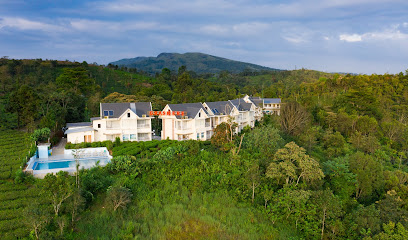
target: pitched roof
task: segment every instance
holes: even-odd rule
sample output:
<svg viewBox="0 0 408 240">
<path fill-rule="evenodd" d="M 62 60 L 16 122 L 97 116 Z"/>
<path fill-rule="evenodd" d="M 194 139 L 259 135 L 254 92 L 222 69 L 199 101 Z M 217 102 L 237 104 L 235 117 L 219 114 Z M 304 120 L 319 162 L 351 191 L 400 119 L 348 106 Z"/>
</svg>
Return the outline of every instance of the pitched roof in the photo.
<svg viewBox="0 0 408 240">
<path fill-rule="evenodd" d="M 92 131 L 96 130 L 92 127 L 79 127 L 77 128 L 70 128 L 67 130 L 66 130 L 64 134 L 68 134 L 72 133 L 83 132 Z"/>
<path fill-rule="evenodd" d="M 273 105 L 273 103 L 278 104 L 276 103 L 281 103 L 281 99 L 279 98 L 264 98 L 263 101 L 264 99 L 264 103 L 268 103 L 268 104 L 272 103 Z"/>
<path fill-rule="evenodd" d="M 218 101 L 216 102 L 206 102 L 207 105 L 215 115 L 221 115 L 221 114 L 225 115 L 229 115 L 234 107 L 234 105 L 229 101 Z"/>
<path fill-rule="evenodd" d="M 92 123 L 90 122 L 79 122 L 75 123 L 66 123 L 66 127 L 69 128 L 87 127 L 92 125 Z"/>
<path fill-rule="evenodd" d="M 138 102 L 134 103 L 101 103 L 101 107 L 100 111 L 102 116 L 104 111 L 113 111 L 113 115 L 112 115 L 108 117 L 116 118 L 120 117 L 126 110 L 131 109 L 137 116 L 142 117 L 142 115 L 147 114 L 148 114 L 148 112 L 152 110 L 150 102 Z"/>
<path fill-rule="evenodd" d="M 239 111 L 250 111 L 251 109 L 252 103 L 247 103 L 242 99 L 233 99 L 235 100 L 230 100 L 231 103 L 236 106 Z"/>
<path fill-rule="evenodd" d="M 183 111 L 187 113 L 188 118 L 194 118 L 200 110 L 200 109 L 204 109 L 202 110 L 207 113 L 203 107 L 204 106 L 200 103 L 183 103 L 181 104 L 168 104 L 168 105 L 172 112 L 177 111 Z M 181 118 L 181 116 L 176 116 L 176 118 Z"/>
</svg>

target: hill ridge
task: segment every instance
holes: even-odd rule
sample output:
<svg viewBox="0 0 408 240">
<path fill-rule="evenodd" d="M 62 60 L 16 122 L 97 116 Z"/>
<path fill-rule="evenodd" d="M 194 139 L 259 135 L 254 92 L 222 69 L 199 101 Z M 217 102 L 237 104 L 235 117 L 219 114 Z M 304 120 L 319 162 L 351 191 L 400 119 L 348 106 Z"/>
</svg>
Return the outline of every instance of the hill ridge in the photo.
<svg viewBox="0 0 408 240">
<path fill-rule="evenodd" d="M 240 73 L 247 69 L 254 71 L 280 71 L 280 69 L 271 68 L 255 64 L 233 60 L 208 54 L 198 52 L 174 53 L 163 52 L 154 57 L 149 57 L 141 56 L 133 58 L 127 58 L 112 62 L 110 64 L 123 67 L 134 68 L 150 73 L 161 72 L 162 68 L 167 68 L 173 71 L 177 71 L 179 67 L 183 65 L 187 67 L 187 70 L 193 71 L 197 73 L 218 73 L 223 71 L 227 71 L 233 73 Z"/>
</svg>

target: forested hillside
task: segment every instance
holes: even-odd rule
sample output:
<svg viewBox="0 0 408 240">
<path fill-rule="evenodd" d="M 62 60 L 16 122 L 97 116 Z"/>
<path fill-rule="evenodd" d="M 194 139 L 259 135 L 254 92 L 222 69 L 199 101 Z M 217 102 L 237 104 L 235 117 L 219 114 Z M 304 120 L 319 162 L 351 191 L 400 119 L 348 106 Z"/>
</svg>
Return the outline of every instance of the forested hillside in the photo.
<svg viewBox="0 0 408 240">
<path fill-rule="evenodd" d="M 8 238 L 23 236 L 44 239 L 314 239 L 408 239 L 408 72 L 394 75 L 352 75 L 330 74 L 307 70 L 261 73 L 248 71 L 236 74 L 226 72 L 215 75 L 199 76 L 181 67 L 176 74 L 165 68 L 153 78 L 128 68 L 119 69 L 80 63 L 1 59 L 0 128 L 19 128 L 25 131 L 45 126 L 61 126 L 68 121 L 82 121 L 98 113 L 98 102 L 139 101 L 153 101 L 154 109 L 169 103 L 208 101 L 233 99 L 244 93 L 267 97 L 281 97 L 284 103 L 281 116 L 266 117 L 252 129 L 247 129 L 230 139 L 227 125 L 221 124 L 210 141 L 97 142 L 66 146 L 70 148 L 106 146 L 114 155 L 111 165 L 81 171 L 78 185 L 73 177 L 61 173 L 42 180 L 34 180 L 19 173 L 13 176 L 5 167 L 1 191 L 10 193 L 2 209 L 23 224 L 9 227 L 7 218 L 0 221 L 0 236 Z M 40 196 L 28 195 L 36 199 L 25 218 L 20 220 L 25 205 L 19 206 L 18 214 L 10 213 L 9 207 L 21 202 L 21 192 L 32 194 L 33 188 L 38 189 Z M 53 196 L 61 200 L 60 208 L 54 208 L 59 201 L 44 205 Z M 1 166 L 7 166 L 19 161 L 3 159 Z"/>
<path fill-rule="evenodd" d="M 245 70 L 256 71 L 269 71 L 273 70 L 280 71 L 279 69 L 274 69 L 254 64 L 236 61 L 219 57 L 201 53 L 186 53 L 182 54 L 174 53 L 162 53 L 155 57 L 139 57 L 127 59 L 122 59 L 109 64 L 121 66 L 122 67 L 135 68 L 150 73 L 160 73 L 164 67 L 176 72 L 181 66 L 185 66 L 190 70 L 200 74 L 213 73 L 219 73 L 223 71 L 228 71 L 234 73 L 239 73 Z"/>
</svg>

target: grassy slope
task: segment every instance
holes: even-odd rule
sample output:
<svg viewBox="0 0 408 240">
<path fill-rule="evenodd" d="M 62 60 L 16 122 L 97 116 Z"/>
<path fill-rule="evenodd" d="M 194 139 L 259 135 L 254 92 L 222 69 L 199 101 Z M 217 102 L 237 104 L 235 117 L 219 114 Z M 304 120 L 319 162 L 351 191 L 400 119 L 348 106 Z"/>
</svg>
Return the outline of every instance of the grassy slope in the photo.
<svg viewBox="0 0 408 240">
<path fill-rule="evenodd" d="M 104 194 L 99 194 L 92 205 L 91 211 L 86 211 L 76 225 L 78 232 L 72 234 L 74 238 L 83 239 L 95 238 L 104 239 L 131 239 L 135 238 L 146 239 L 277 239 L 281 233 L 272 226 L 263 208 L 254 208 L 246 198 L 250 195 L 243 176 L 239 177 L 245 167 L 239 162 L 230 165 L 229 161 L 225 161 L 225 155 L 213 151 L 210 145 L 190 146 L 190 149 L 198 149 L 197 151 L 185 153 L 173 159 L 162 162 L 149 162 L 152 154 L 159 150 L 184 144 L 203 144 L 197 142 L 155 141 L 153 142 L 127 142 L 113 148 L 113 156 L 132 154 L 141 162 L 148 161 L 140 165 L 140 172 L 137 177 L 121 174 L 111 175 L 115 180 L 130 188 L 133 194 L 133 200 L 127 210 L 115 213 L 105 207 Z M 99 169 L 101 175 L 110 175 L 105 169 Z M 238 183 L 235 179 L 241 179 Z M 291 236 L 295 235 L 292 230 Z"/>
</svg>

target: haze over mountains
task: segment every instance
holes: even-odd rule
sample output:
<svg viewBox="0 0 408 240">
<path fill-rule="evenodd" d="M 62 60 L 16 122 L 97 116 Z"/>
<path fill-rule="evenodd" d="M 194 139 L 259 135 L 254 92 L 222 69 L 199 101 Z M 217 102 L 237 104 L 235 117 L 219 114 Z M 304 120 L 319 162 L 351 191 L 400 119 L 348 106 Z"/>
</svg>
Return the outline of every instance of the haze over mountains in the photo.
<svg viewBox="0 0 408 240">
<path fill-rule="evenodd" d="M 182 54 L 176 53 L 162 53 L 155 57 L 139 57 L 119 60 L 111 63 L 110 64 L 131 68 L 135 68 L 151 73 L 161 72 L 162 68 L 167 68 L 173 71 L 177 71 L 180 66 L 186 66 L 188 70 L 193 71 L 199 74 L 204 73 L 218 73 L 222 71 L 227 71 L 233 73 L 239 73 L 247 69 L 254 71 L 268 70 L 271 71 L 278 71 L 280 70 L 249 63 L 237 61 L 201 53 L 186 53 Z"/>
</svg>

